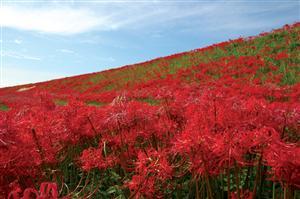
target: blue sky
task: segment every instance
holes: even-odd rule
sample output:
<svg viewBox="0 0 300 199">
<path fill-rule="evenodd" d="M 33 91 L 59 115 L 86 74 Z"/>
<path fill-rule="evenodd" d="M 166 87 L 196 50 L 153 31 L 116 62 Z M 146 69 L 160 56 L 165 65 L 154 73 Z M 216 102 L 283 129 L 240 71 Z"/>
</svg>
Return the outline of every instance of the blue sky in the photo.
<svg viewBox="0 0 300 199">
<path fill-rule="evenodd" d="M 275 0 L 261 1 L 242 1 L 236 0 L 222 1 L 212 0 L 160 1 L 132 0 L 104 1 L 96 0 L 88 1 L 64 0 L 58 1 L 10 0 L 1 0 L 0 21 L 2 29 L 1 46 L 2 77 L 0 87 L 41 81 L 80 74 L 95 72 L 148 60 L 154 58 L 202 47 L 222 41 L 239 37 L 253 35 L 289 24 L 300 21 L 300 6 L 299 1 L 279 1 Z"/>
</svg>

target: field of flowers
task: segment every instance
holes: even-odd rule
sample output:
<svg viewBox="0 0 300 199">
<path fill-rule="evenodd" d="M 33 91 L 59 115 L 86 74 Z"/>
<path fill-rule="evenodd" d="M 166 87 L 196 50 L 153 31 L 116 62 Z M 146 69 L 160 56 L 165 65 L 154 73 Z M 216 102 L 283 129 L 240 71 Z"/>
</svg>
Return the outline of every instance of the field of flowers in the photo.
<svg viewBox="0 0 300 199">
<path fill-rule="evenodd" d="M 295 199 L 300 197 L 300 22 L 268 33 L 264 33 L 254 37 L 236 39 L 199 49 L 107 71 L 28 85 L 0 89 L 0 198 L 21 199 L 38 198 L 42 199 L 67 198 L 176 198 L 240 199 L 249 198 Z"/>
</svg>

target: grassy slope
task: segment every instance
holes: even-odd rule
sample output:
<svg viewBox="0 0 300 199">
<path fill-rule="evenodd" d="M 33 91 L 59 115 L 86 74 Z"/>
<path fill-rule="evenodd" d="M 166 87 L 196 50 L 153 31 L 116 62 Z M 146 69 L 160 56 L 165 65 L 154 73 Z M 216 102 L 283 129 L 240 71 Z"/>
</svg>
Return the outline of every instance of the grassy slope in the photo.
<svg viewBox="0 0 300 199">
<path fill-rule="evenodd" d="M 145 62 L 106 71 L 61 79 L 40 83 L 32 84 L 0 89 L 1 96 L 0 101 L 7 96 L 24 95 L 25 92 L 17 93 L 16 91 L 21 88 L 35 86 L 31 91 L 40 90 L 46 90 L 51 93 L 55 94 L 82 93 L 99 93 L 116 90 L 121 90 L 136 84 L 150 80 L 162 78 L 169 74 L 175 74 L 178 70 L 190 68 L 201 63 L 209 63 L 232 56 L 236 57 L 245 56 L 254 56 L 258 55 L 269 65 L 275 65 L 279 69 L 274 73 L 281 73 L 283 76 L 281 85 L 290 85 L 300 82 L 299 69 L 300 62 L 299 55 L 300 26 L 299 23 L 292 26 L 282 28 L 269 33 L 264 33 L 259 36 L 245 39 L 239 39 L 214 45 L 204 48 L 182 53 L 160 58 Z M 287 52 L 290 58 L 285 62 L 278 62 L 274 57 L 281 52 Z M 263 78 L 268 78 L 267 74 L 268 68 L 261 68 L 257 73 L 261 74 Z M 2 103 L 0 110 L 7 110 L 8 107 Z M 92 101 L 91 104 L 98 105 L 102 102 Z M 58 104 L 64 104 L 65 102 L 58 100 Z"/>
</svg>

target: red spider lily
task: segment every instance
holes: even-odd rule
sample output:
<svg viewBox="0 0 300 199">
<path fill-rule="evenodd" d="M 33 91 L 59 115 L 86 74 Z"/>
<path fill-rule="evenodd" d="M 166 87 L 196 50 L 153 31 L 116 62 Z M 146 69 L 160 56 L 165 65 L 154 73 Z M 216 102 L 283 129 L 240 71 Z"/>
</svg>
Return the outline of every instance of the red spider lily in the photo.
<svg viewBox="0 0 300 199">
<path fill-rule="evenodd" d="M 272 170 L 273 180 L 276 180 L 284 184 L 292 185 L 300 189 L 300 149 L 297 145 L 291 144 L 286 144 L 282 142 L 278 141 L 277 142 L 273 142 L 265 149 L 264 154 L 264 158 L 268 166 L 271 166 Z"/>
<path fill-rule="evenodd" d="M 56 183 L 44 182 L 40 184 L 40 189 L 38 192 L 36 189 L 32 188 L 26 188 L 23 193 L 23 196 L 20 196 L 21 193 L 22 195 L 22 192 L 20 188 L 18 188 L 10 193 L 8 197 L 8 199 L 29 199 L 33 197 L 37 199 L 58 199 L 58 192 Z"/>
<path fill-rule="evenodd" d="M 172 178 L 172 169 L 169 164 L 165 156 L 166 154 L 162 151 L 156 151 L 152 149 L 149 149 L 144 151 L 140 151 L 138 154 L 138 158 L 136 163 L 135 174 L 132 179 L 127 185 L 131 191 L 132 195 L 136 198 L 140 198 L 141 196 L 146 197 L 155 197 L 153 196 L 159 197 L 161 189 L 165 181 Z"/>
<path fill-rule="evenodd" d="M 112 156 L 112 155 L 105 157 L 103 155 L 104 152 L 102 147 L 97 149 L 90 148 L 86 150 L 84 150 L 80 158 L 80 162 L 82 162 L 82 168 L 87 171 L 93 168 L 104 169 L 108 168 L 109 167 L 113 167 L 118 161 L 117 157 Z"/>
<path fill-rule="evenodd" d="M 278 54 L 277 54 L 275 58 L 275 60 L 280 60 L 288 58 L 289 56 L 286 52 L 282 52 Z"/>
</svg>

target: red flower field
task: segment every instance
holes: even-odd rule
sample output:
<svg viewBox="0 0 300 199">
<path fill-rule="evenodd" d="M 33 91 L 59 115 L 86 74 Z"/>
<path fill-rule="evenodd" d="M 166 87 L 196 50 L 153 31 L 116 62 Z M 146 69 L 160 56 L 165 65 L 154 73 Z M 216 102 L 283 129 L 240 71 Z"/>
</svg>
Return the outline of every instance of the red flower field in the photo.
<svg viewBox="0 0 300 199">
<path fill-rule="evenodd" d="M 205 198 L 213 199 L 217 198 L 300 198 L 300 22 L 273 31 L 253 37 L 236 39 L 199 49 L 128 66 L 101 72 L 40 83 L 0 89 L 0 198 L 21 199 L 37 198 L 41 199 L 70 198 Z"/>
</svg>

